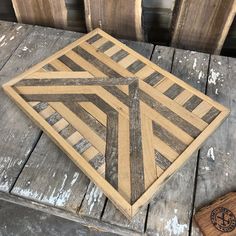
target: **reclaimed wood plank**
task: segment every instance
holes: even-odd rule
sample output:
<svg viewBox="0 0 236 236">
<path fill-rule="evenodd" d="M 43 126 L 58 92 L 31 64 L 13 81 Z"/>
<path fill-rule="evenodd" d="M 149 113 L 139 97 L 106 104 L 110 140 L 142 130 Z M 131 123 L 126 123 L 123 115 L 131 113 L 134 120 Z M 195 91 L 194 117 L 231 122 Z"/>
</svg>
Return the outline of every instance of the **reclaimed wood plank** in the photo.
<svg viewBox="0 0 236 236">
<path fill-rule="evenodd" d="M 34 26 L 12 23 L 10 22 L 0 21 L 0 59 L 1 57 L 0 64 L 0 69 L 1 69 L 20 44 L 27 36 L 32 30 Z"/>
<path fill-rule="evenodd" d="M 177 2 L 176 20 L 173 27 L 172 46 L 181 48 L 194 50 L 217 54 L 219 54 L 222 48 L 227 35 L 234 18 L 236 10 L 236 0 L 211 0 L 207 1 L 201 0 L 197 2 L 193 0 L 182 0 Z"/>
<path fill-rule="evenodd" d="M 14 195 L 2 192 L 0 192 L 0 199 L 6 201 L 10 202 L 37 210 L 50 214 L 57 216 L 76 222 L 93 229 L 102 233 L 106 233 L 110 235 L 112 234 L 125 236 L 131 234 L 129 235 L 136 236 L 140 236 L 140 233 L 121 227 L 120 227 L 103 222 L 99 220 L 94 219 L 90 218 L 80 217 L 75 213 L 66 211 L 62 209 L 53 207 L 24 198 L 19 197 Z"/>
<path fill-rule="evenodd" d="M 143 36 L 141 19 L 142 15 L 142 4 L 140 0 L 132 0 L 128 2 L 121 0 L 115 1 L 113 0 L 108 2 L 106 1 L 102 1 L 98 2 L 93 0 L 84 0 L 85 8 L 85 18 L 86 22 L 87 30 L 90 31 L 98 27 L 106 31 L 116 37 L 131 39 L 143 40 L 144 36 Z"/>
<path fill-rule="evenodd" d="M 0 126 L 1 132 L 0 139 L 1 153 L 0 157 L 1 161 L 0 178 L 0 187 L 1 191 L 9 191 L 12 187 L 17 177 L 29 156 L 41 133 L 39 129 L 34 126 L 32 122 L 23 115 L 3 93 L 2 89 L 0 92 L 1 102 L 0 110 L 2 115 L 0 118 L 1 127 Z M 46 41 L 47 35 L 49 29 L 44 29 L 40 27 L 34 27 L 28 37 L 25 38 L 18 48 L 17 47 L 20 43 L 16 37 L 16 41 L 15 48 L 13 47 L 15 51 L 11 57 L 5 64 L 0 73 L 1 80 L 1 84 L 5 83 L 10 78 L 15 75 L 22 72 L 49 55 L 55 50 L 54 45 L 56 41 L 62 32 L 50 29 L 51 34 L 50 41 Z M 29 26 L 24 26 L 19 24 L 13 27 L 13 32 L 19 30 L 20 38 L 24 38 L 24 31 L 28 35 Z M 27 52 L 35 53 L 33 57 Z M 5 58 L 9 57 L 9 55 Z"/>
<path fill-rule="evenodd" d="M 192 208 L 194 185 L 195 180 L 194 175 L 196 167 L 197 155 L 195 154 L 190 158 L 182 168 L 166 181 L 165 185 L 155 198 L 150 204 L 147 222 L 147 228 L 146 232 L 151 235 L 159 234 L 160 235 L 188 235 Z M 159 63 L 167 69 L 186 82 L 203 92 L 205 91 L 208 67 L 209 55 L 205 54 L 182 50 L 179 49 L 171 50 L 172 54 L 170 54 L 170 48 L 157 46 L 153 55 L 152 59 L 155 63 Z"/>
<path fill-rule="evenodd" d="M 198 210 L 218 198 L 230 192 L 235 190 L 236 186 L 235 178 L 236 180 L 236 158 L 235 154 L 236 150 L 235 145 L 235 105 L 236 93 L 235 82 L 236 62 L 235 58 L 230 58 L 212 55 L 210 62 L 207 90 L 207 95 L 224 104 L 231 108 L 231 114 L 227 120 L 206 143 L 201 149 L 200 154 L 197 177 L 196 197 L 194 204 L 194 209 Z M 198 228 L 193 221 L 192 233 L 191 235 L 196 236 L 201 235 Z"/>
<path fill-rule="evenodd" d="M 65 28 L 67 25 L 67 12 L 66 5 L 64 0 L 54 1 L 56 0 L 50 1 L 46 1 L 36 0 L 29 2 L 25 3 L 27 2 L 20 0 L 12 0 L 13 5 L 18 22 L 21 22 L 29 24 L 36 24 L 44 26 L 48 26 L 61 28 Z"/>
</svg>

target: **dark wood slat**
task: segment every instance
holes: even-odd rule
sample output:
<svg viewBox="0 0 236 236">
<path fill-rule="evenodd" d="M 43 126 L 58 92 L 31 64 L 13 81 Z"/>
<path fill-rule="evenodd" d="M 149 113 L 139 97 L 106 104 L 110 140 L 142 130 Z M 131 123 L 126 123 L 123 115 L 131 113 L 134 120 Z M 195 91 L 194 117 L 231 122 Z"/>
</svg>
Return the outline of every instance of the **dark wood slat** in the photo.
<svg viewBox="0 0 236 236">
<path fill-rule="evenodd" d="M 91 44 L 95 42 L 101 38 L 103 37 L 99 34 L 97 34 L 87 40 L 87 42 Z"/>
<path fill-rule="evenodd" d="M 151 122 L 153 123 L 153 131 L 154 135 L 158 137 L 164 142 L 168 145 L 178 153 L 180 154 L 181 153 L 185 150 L 187 146 L 171 133 L 168 131 L 166 129 L 155 122 Z"/>
<path fill-rule="evenodd" d="M 116 112 L 111 112 L 107 117 L 107 134 L 106 147 L 105 160 L 106 164 L 105 175 L 106 180 L 116 189 L 118 189 L 118 113 Z"/>
<path fill-rule="evenodd" d="M 166 95 L 166 96 L 172 99 L 176 98 L 184 89 L 180 86 L 177 84 L 172 85 L 166 92 L 163 93 Z"/>
<path fill-rule="evenodd" d="M 64 105 L 68 107 L 72 112 L 76 114 L 77 118 L 78 117 L 86 124 L 105 141 L 106 141 L 106 127 L 104 126 L 97 120 L 92 116 L 80 105 L 76 102 L 64 102 Z"/>
<path fill-rule="evenodd" d="M 201 118 L 206 122 L 209 123 L 213 121 L 217 116 L 220 112 L 220 111 L 213 107 Z"/>
<path fill-rule="evenodd" d="M 121 77 L 121 75 L 120 75 L 105 64 L 103 63 L 92 55 L 80 47 L 79 46 L 74 49 L 73 50 L 86 60 L 91 63 L 91 64 L 96 66 L 99 70 L 105 74 L 110 77 Z"/>
<path fill-rule="evenodd" d="M 67 86 L 76 85 L 74 86 L 83 85 L 88 85 L 105 86 L 124 85 L 129 85 L 135 79 L 131 78 L 82 78 L 65 78 L 67 79 L 61 78 L 55 78 L 53 79 L 25 79 L 18 82 L 15 86 L 63 86 Z"/>
<path fill-rule="evenodd" d="M 132 204 L 141 196 L 145 189 L 144 182 L 144 173 L 142 144 L 141 125 L 140 111 L 139 104 L 139 94 L 138 81 L 134 81 L 129 87 L 130 105 L 129 113 L 130 135 L 130 159 L 131 181 L 131 204 Z"/>
<path fill-rule="evenodd" d="M 165 77 L 157 72 L 153 72 L 151 75 L 144 79 L 145 82 L 152 86 L 156 85 L 157 83 L 161 81 L 161 80 Z"/>
<path fill-rule="evenodd" d="M 112 58 L 111 59 L 115 61 L 116 62 L 118 62 L 124 58 L 128 55 L 128 51 L 127 53 L 126 51 L 122 49 L 116 53 L 110 57 Z"/>
<path fill-rule="evenodd" d="M 65 64 L 67 66 L 73 71 L 84 71 L 84 69 L 77 64 L 72 60 L 65 55 L 64 55 L 60 57 L 59 56 L 58 60 Z"/>
<path fill-rule="evenodd" d="M 114 43 L 110 41 L 109 41 L 105 43 L 98 48 L 98 51 L 103 52 L 104 52 L 113 46 L 114 46 Z"/>
<path fill-rule="evenodd" d="M 161 169 L 166 170 L 171 164 L 172 163 L 157 151 L 155 149 L 155 159 L 156 163 Z"/>
<path fill-rule="evenodd" d="M 183 105 L 187 110 L 192 111 L 202 102 L 202 99 L 194 95 Z"/>
</svg>

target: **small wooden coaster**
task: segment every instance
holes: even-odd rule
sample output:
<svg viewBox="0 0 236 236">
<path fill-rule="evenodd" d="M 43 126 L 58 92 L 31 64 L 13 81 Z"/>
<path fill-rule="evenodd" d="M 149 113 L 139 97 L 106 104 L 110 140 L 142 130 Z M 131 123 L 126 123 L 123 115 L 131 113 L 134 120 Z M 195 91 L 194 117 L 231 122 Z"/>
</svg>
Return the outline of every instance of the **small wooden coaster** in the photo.
<svg viewBox="0 0 236 236">
<path fill-rule="evenodd" d="M 232 192 L 221 198 L 217 200 L 211 205 L 203 208 L 195 215 L 195 219 L 202 232 L 205 236 L 218 236 L 222 235 L 227 236 L 235 236 L 236 234 L 236 192 Z"/>
</svg>

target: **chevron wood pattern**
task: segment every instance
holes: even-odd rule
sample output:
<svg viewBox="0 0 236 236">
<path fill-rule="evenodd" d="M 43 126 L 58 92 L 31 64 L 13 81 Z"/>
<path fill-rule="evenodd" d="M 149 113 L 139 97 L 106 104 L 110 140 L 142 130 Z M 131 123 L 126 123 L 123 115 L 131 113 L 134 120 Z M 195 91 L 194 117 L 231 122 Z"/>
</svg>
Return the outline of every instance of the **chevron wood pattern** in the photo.
<svg viewBox="0 0 236 236">
<path fill-rule="evenodd" d="M 100 187 L 109 199 L 129 218 L 133 217 L 143 205 L 147 204 L 167 178 L 176 171 L 220 124 L 229 115 L 229 110 L 162 69 L 113 38 L 98 28 L 7 83 L 3 87 L 8 94 L 52 139 L 87 176 Z"/>
</svg>

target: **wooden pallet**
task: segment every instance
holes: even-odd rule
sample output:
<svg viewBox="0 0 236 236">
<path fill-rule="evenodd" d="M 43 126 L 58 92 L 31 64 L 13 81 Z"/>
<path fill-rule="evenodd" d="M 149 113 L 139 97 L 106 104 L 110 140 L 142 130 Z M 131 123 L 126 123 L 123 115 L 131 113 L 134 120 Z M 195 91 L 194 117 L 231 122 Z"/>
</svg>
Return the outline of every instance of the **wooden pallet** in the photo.
<svg viewBox="0 0 236 236">
<path fill-rule="evenodd" d="M 99 29 L 96 29 L 15 78 L 3 86 L 8 95 L 33 119 L 90 179 L 101 188 L 107 197 L 129 218 L 133 217 L 143 205 L 147 204 L 167 178 L 178 169 L 220 124 L 229 115 L 229 110 L 151 62 Z"/>
</svg>

